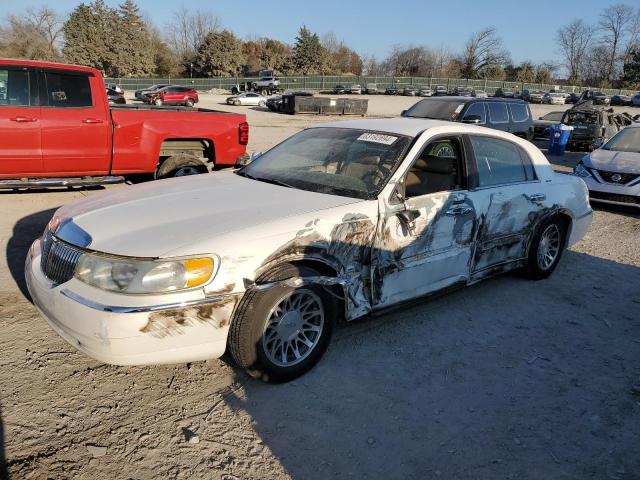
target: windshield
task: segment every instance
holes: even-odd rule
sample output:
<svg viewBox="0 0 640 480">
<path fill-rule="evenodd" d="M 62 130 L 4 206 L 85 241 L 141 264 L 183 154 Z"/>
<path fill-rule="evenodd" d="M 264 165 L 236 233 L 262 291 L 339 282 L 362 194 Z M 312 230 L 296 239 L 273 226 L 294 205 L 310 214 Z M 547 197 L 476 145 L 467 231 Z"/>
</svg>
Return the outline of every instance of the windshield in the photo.
<svg viewBox="0 0 640 480">
<path fill-rule="evenodd" d="M 547 114 L 542 117 L 541 116 L 541 120 L 552 121 L 556 121 L 560 122 L 564 114 L 565 113 L 560 111 L 558 112 L 552 112 Z"/>
<path fill-rule="evenodd" d="M 464 107 L 465 103 L 453 101 L 433 99 L 425 99 L 418 102 L 408 109 L 404 115 L 405 117 L 425 118 L 451 121 L 455 121 Z"/>
<path fill-rule="evenodd" d="M 635 127 L 633 128 L 626 128 L 622 130 L 609 140 L 602 148 L 606 150 L 618 151 L 623 152 L 640 153 L 640 128 Z"/>
<path fill-rule="evenodd" d="M 241 176 L 289 187 L 316 192 L 365 199 L 375 199 L 398 165 L 411 141 L 410 137 L 393 134 L 372 132 L 358 129 L 326 128 L 321 127 L 307 129 L 289 138 L 273 148 L 237 172 Z"/>
</svg>

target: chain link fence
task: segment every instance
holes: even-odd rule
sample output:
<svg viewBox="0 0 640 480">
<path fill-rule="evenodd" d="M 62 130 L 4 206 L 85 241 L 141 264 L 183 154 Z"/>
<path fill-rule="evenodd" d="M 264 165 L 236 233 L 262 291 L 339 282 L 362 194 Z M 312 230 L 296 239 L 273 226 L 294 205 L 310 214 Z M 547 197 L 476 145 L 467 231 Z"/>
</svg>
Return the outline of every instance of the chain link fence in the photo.
<svg viewBox="0 0 640 480">
<path fill-rule="evenodd" d="M 285 89 L 301 90 L 330 91 L 337 85 L 348 86 L 358 84 L 364 88 L 367 84 L 376 84 L 378 91 L 383 91 L 386 87 L 394 86 L 401 89 L 406 86 L 425 87 L 433 87 L 437 85 L 444 85 L 450 91 L 457 87 L 463 86 L 478 90 L 483 90 L 491 96 L 498 88 L 508 88 L 515 91 L 530 90 L 540 90 L 547 91 L 559 87 L 562 91 L 579 93 L 587 89 L 593 89 L 601 91 L 609 95 L 634 95 L 639 92 L 622 89 L 600 89 L 589 87 L 487 80 L 422 77 L 357 76 L 283 76 L 279 77 L 281 87 Z M 185 86 L 192 86 L 199 91 L 207 91 L 213 89 L 231 90 L 234 85 L 258 81 L 259 77 L 225 77 L 203 78 L 109 78 L 105 79 L 106 83 L 116 83 L 126 90 L 136 90 L 148 87 L 155 84 L 169 84 Z"/>
</svg>

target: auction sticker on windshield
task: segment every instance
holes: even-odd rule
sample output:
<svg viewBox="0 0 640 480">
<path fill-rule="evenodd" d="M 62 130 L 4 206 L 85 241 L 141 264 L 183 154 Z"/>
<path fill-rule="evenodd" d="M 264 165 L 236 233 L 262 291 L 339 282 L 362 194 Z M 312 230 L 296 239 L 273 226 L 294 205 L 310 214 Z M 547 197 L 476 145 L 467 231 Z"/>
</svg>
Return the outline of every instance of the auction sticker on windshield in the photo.
<svg viewBox="0 0 640 480">
<path fill-rule="evenodd" d="M 364 133 L 359 136 L 357 140 L 362 141 L 377 143 L 388 145 L 392 144 L 396 141 L 398 137 L 389 135 L 370 133 Z"/>
</svg>

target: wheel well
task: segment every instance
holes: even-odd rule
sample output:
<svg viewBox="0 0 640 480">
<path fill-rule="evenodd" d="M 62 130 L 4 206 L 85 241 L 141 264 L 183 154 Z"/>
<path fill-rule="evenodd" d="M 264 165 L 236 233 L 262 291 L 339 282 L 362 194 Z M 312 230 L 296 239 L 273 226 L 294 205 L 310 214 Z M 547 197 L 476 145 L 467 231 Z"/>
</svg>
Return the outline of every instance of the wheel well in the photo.
<svg viewBox="0 0 640 480">
<path fill-rule="evenodd" d="M 215 149 L 213 141 L 206 139 L 188 139 L 176 138 L 174 139 L 166 139 L 161 143 L 159 158 L 159 164 L 169 157 L 179 155 L 188 155 L 203 158 L 205 162 L 215 164 Z"/>
<path fill-rule="evenodd" d="M 564 248 L 568 245 L 570 234 L 571 236 L 571 231 L 573 220 L 571 215 L 565 211 L 562 210 L 557 212 L 556 216 L 562 220 L 565 224 L 566 229 L 565 234 L 565 243 Z"/>
</svg>

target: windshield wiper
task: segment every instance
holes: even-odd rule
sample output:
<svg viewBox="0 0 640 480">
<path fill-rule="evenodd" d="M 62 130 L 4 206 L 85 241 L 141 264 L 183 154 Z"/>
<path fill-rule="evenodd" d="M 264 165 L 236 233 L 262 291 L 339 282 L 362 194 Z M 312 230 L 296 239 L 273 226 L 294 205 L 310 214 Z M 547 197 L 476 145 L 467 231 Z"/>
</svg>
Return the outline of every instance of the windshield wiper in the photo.
<svg viewBox="0 0 640 480">
<path fill-rule="evenodd" d="M 236 174 L 244 177 L 249 179 L 263 182 L 277 185 L 289 188 L 296 188 L 291 185 L 285 182 L 275 179 L 266 178 L 262 177 L 257 177 L 249 174 L 241 170 L 236 172 Z"/>
</svg>

